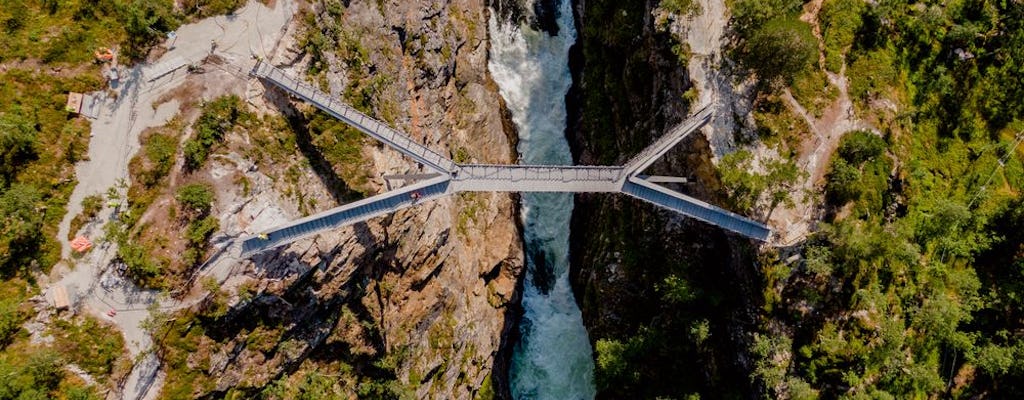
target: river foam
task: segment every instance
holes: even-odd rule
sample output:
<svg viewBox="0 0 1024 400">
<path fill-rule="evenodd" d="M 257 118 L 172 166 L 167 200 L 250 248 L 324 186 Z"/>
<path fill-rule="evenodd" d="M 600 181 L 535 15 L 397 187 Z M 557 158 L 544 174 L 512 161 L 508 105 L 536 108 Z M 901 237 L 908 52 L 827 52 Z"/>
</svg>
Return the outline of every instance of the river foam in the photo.
<svg viewBox="0 0 1024 400">
<path fill-rule="evenodd" d="M 522 197 L 523 219 L 527 264 L 522 304 L 524 313 L 520 326 L 520 339 L 513 351 L 510 379 L 513 398 L 520 399 L 591 399 L 595 396 L 592 350 L 569 281 L 569 222 L 573 207 L 573 195 L 557 193 L 524 193 Z M 489 25 L 491 37 L 491 54 L 489 68 L 511 113 L 519 134 L 520 163 L 570 165 L 573 160 L 565 135 L 566 120 L 565 96 L 572 83 L 567 54 L 576 37 L 572 11 L 568 0 L 558 0 L 557 35 L 535 30 L 526 23 L 499 20 L 493 12 Z"/>
</svg>

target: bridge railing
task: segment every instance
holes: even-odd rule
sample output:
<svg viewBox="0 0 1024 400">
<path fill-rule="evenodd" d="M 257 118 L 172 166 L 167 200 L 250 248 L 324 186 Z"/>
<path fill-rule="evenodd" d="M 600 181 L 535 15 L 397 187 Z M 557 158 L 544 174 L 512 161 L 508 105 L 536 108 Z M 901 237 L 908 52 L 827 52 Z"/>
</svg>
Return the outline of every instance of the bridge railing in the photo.
<svg viewBox="0 0 1024 400">
<path fill-rule="evenodd" d="M 641 172 L 672 147 L 694 130 L 706 123 L 712 112 L 710 104 L 695 112 L 691 117 L 662 136 L 655 142 L 630 159 L 624 166 L 627 172 L 634 175 Z"/>
<path fill-rule="evenodd" d="M 470 165 L 460 165 L 459 172 L 452 179 L 459 180 L 471 179 L 486 180 L 521 181 L 598 181 L 615 182 L 620 178 L 623 171 L 621 167 L 579 166 L 512 165 L 472 164 Z"/>
<path fill-rule="evenodd" d="M 635 177 L 628 179 L 621 191 L 626 194 L 676 212 L 761 241 L 767 241 L 771 234 L 771 230 L 763 224 L 721 208 L 643 180 Z"/>
<path fill-rule="evenodd" d="M 449 177 L 442 176 L 396 190 L 384 193 L 347 204 L 276 227 L 264 231 L 260 234 L 250 236 L 242 240 L 241 255 L 245 257 L 268 249 L 285 245 L 328 230 L 336 229 L 375 217 L 389 214 L 448 194 Z"/>
<path fill-rule="evenodd" d="M 417 161 L 443 172 L 453 171 L 457 166 L 452 160 L 415 141 L 406 135 L 334 98 L 306 82 L 290 76 L 279 69 L 261 60 L 253 69 L 252 74 L 257 77 L 262 78 L 309 102 L 318 108 L 326 112 L 386 144 L 398 151 L 411 157 Z"/>
</svg>

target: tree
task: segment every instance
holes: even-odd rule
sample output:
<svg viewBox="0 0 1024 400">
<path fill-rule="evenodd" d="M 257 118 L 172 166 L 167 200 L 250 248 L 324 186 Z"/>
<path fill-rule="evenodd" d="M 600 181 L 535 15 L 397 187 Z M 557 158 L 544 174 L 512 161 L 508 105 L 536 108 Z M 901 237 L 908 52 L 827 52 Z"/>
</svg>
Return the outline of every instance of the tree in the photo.
<svg viewBox="0 0 1024 400">
<path fill-rule="evenodd" d="M 850 201 L 858 199 L 860 195 L 860 188 L 858 185 L 860 178 L 860 171 L 855 167 L 851 165 L 842 158 L 835 158 L 832 163 L 830 170 L 826 177 L 826 181 L 825 188 L 829 202 L 834 205 L 842 205 Z"/>
<path fill-rule="evenodd" d="M 31 186 L 16 184 L 0 195 L 0 274 L 11 274 L 19 264 L 26 264 L 23 259 L 34 254 L 43 237 L 41 231 L 43 220 L 43 215 L 38 209 L 42 200 L 39 192 Z"/>
<path fill-rule="evenodd" d="M 762 84 L 771 89 L 779 88 L 792 83 L 795 76 L 810 67 L 815 58 L 817 47 L 815 39 L 808 24 L 793 18 L 784 17 L 774 19 L 754 31 L 741 50 L 741 60 L 746 67 L 753 69 L 761 80 Z"/>
<path fill-rule="evenodd" d="M 147 49 L 163 36 L 165 32 L 175 30 L 180 23 L 173 11 L 173 2 L 166 0 L 132 0 L 124 5 L 121 13 L 123 26 L 127 34 L 126 49 L 125 53 L 130 58 L 139 58 L 144 56 Z"/>
<path fill-rule="evenodd" d="M 0 187 L 12 181 L 15 174 L 21 165 L 35 157 L 36 153 L 37 132 L 32 121 L 22 115 L 19 106 L 0 116 Z"/>
<path fill-rule="evenodd" d="M 736 152 L 725 155 L 719 164 L 719 171 L 721 180 L 727 191 L 730 201 L 735 209 L 744 212 L 748 212 L 760 207 L 766 208 L 769 213 L 780 204 L 792 205 L 791 197 L 794 185 L 807 174 L 794 163 L 787 160 L 769 160 L 764 162 L 765 174 L 757 174 L 753 161 L 753 154 L 745 150 L 741 150 Z M 767 199 L 768 204 L 763 204 L 763 197 Z"/>
<path fill-rule="evenodd" d="M 723 156 L 719 165 L 719 171 L 722 183 L 726 189 L 731 205 L 739 211 L 744 212 L 752 210 L 763 192 L 766 186 L 763 176 L 752 173 L 752 168 L 753 155 L 749 151 L 741 150 Z"/>
<path fill-rule="evenodd" d="M 197 183 L 183 186 L 178 191 L 176 198 L 183 208 L 197 218 L 204 216 L 210 211 L 214 199 L 214 195 L 211 189 L 206 184 Z"/>
<path fill-rule="evenodd" d="M 762 26 L 770 20 L 781 17 L 789 16 L 793 17 L 799 14 L 803 1 L 799 0 L 738 0 L 731 6 L 732 16 L 731 22 L 736 30 L 741 36 L 746 37 L 756 28 Z"/>
<path fill-rule="evenodd" d="M 842 139 L 838 150 L 838 154 L 849 163 L 858 167 L 867 161 L 873 160 L 884 153 L 886 146 L 885 141 L 880 137 L 874 133 L 862 130 L 857 130 L 845 134 Z"/>
</svg>

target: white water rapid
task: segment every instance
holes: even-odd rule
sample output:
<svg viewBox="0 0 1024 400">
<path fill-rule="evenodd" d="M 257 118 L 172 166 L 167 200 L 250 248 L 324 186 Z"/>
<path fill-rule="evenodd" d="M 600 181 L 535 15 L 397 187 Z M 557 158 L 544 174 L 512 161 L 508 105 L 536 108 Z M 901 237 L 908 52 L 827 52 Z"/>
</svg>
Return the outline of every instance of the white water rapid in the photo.
<svg viewBox="0 0 1024 400">
<path fill-rule="evenodd" d="M 511 392 L 515 399 L 594 399 L 592 350 L 569 281 L 569 223 L 573 206 L 573 194 L 526 193 L 521 196 L 527 264 L 522 303 L 524 315 L 520 325 L 520 341 L 515 345 L 510 372 Z M 576 36 L 570 0 L 556 0 L 559 11 L 557 36 L 531 29 L 527 23 L 501 21 L 493 11 L 489 24 L 492 45 L 489 68 L 511 112 L 520 139 L 518 147 L 523 164 L 572 164 L 570 149 L 564 136 L 566 124 L 565 96 L 572 83 L 567 54 Z M 529 4 L 523 8 L 533 10 Z"/>
</svg>

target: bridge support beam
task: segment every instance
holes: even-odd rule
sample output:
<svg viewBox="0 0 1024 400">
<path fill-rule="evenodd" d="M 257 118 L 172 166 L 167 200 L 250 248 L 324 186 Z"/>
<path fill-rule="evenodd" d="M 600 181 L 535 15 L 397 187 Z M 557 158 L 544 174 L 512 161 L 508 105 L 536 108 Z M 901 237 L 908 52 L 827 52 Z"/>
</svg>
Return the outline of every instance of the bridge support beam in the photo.
<svg viewBox="0 0 1024 400">
<path fill-rule="evenodd" d="M 706 124 L 711 118 L 711 109 L 706 107 L 671 130 L 623 166 L 491 165 L 458 164 L 382 123 L 356 110 L 309 84 L 290 76 L 262 60 L 249 73 L 269 84 L 273 84 L 327 112 L 436 172 L 383 175 L 388 188 L 387 192 L 348 204 L 242 239 L 242 256 L 247 257 L 268 249 L 285 245 L 300 239 L 390 213 L 454 193 L 467 191 L 518 192 L 599 192 L 622 193 L 676 212 L 761 241 L 766 241 L 772 232 L 765 225 L 661 186 L 655 183 L 688 183 L 688 178 L 667 176 L 645 176 L 639 175 L 690 134 Z M 416 182 L 399 189 L 391 190 L 391 180 Z"/>
</svg>

